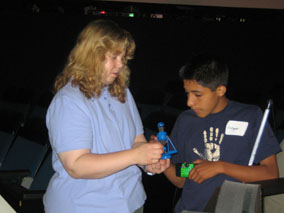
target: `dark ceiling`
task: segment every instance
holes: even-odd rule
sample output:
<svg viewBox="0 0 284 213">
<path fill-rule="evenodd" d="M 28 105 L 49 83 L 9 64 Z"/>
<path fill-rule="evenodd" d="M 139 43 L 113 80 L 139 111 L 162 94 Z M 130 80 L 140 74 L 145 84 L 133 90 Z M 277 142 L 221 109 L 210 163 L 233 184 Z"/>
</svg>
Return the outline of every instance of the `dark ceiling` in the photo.
<svg viewBox="0 0 284 213">
<path fill-rule="evenodd" d="M 63 14 L 80 14 L 100 16 L 124 16 L 129 13 L 133 13 L 135 17 L 133 18 L 153 18 L 154 15 L 161 15 L 165 19 L 175 19 L 184 20 L 195 19 L 207 21 L 227 21 L 232 22 L 246 21 L 261 22 L 265 21 L 272 22 L 284 22 L 284 10 L 268 9 L 238 8 L 226 7 L 186 5 L 165 4 L 143 3 L 111 1 L 85 0 L 15 0 L 13 1 L 6 1 L 1 3 L 0 8 L 0 12 L 5 13 L 22 13 Z M 105 14 L 100 14 L 100 11 L 105 11 Z"/>
</svg>

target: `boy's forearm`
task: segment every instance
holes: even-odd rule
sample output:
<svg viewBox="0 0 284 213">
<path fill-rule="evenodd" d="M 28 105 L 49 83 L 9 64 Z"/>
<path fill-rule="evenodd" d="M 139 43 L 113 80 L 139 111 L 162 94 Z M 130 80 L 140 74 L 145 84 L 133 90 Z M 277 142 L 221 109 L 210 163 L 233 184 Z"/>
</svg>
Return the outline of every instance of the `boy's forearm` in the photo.
<svg viewBox="0 0 284 213">
<path fill-rule="evenodd" d="M 176 170 L 175 165 L 171 163 L 169 168 L 168 169 L 164 171 L 165 176 L 167 177 L 172 184 L 179 188 L 183 188 L 185 182 L 185 178 L 177 177 L 176 174 Z"/>
<path fill-rule="evenodd" d="M 243 182 L 248 182 L 264 180 L 278 178 L 278 172 L 277 163 L 274 155 L 267 158 L 260 163 L 260 165 L 254 166 L 246 166 L 228 163 L 229 162 L 219 162 L 222 164 L 223 172 L 226 175 L 230 176 L 239 180 Z"/>
</svg>

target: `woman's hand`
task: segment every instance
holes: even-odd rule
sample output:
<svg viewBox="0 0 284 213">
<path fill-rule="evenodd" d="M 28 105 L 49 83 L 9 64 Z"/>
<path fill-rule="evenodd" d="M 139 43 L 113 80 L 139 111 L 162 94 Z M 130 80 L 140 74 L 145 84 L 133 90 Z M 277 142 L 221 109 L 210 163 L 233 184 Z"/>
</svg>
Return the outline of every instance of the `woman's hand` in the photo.
<svg viewBox="0 0 284 213">
<path fill-rule="evenodd" d="M 152 164 L 146 166 L 146 170 L 149 172 L 157 174 L 159 174 L 163 172 L 167 169 L 169 168 L 170 164 L 170 159 L 160 159 L 159 162 Z"/>
<path fill-rule="evenodd" d="M 142 165 L 155 164 L 159 163 L 160 160 L 164 150 L 162 145 L 158 142 L 153 142 L 149 143 L 145 142 L 140 142 L 142 143 L 136 143 L 134 147 L 132 148 L 134 149 L 136 153 L 135 156 L 137 163 L 137 164 Z"/>
</svg>

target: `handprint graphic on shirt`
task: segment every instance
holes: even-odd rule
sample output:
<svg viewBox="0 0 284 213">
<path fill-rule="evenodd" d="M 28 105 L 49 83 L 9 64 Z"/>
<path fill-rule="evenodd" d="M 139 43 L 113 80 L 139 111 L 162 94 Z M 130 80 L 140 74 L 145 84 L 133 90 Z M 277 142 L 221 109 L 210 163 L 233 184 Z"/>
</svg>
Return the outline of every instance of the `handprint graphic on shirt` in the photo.
<svg viewBox="0 0 284 213">
<path fill-rule="evenodd" d="M 199 152 L 196 148 L 193 148 L 193 152 L 200 156 L 201 158 L 202 159 L 210 161 L 218 161 L 220 158 L 220 146 L 222 142 L 224 135 L 224 133 L 220 134 L 219 135 L 219 130 L 217 127 L 214 132 L 214 127 L 210 127 L 209 132 L 209 138 L 206 130 L 203 131 L 204 140 L 205 148 L 203 154 Z M 215 136 L 214 134 L 215 133 Z"/>
</svg>

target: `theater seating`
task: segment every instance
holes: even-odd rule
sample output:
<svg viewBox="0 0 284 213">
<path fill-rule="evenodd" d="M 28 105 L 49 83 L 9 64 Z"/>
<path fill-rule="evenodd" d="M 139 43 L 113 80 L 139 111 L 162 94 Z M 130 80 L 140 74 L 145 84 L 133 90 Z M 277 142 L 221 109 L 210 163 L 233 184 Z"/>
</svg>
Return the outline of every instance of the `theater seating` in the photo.
<svg viewBox="0 0 284 213">
<path fill-rule="evenodd" d="M 18 212 L 25 213 L 29 213 L 34 212 L 39 213 L 44 212 L 42 199 L 50 179 L 54 173 L 52 166 L 52 153 L 50 148 L 45 156 L 43 161 L 39 168 L 36 172 L 33 178 L 31 183 L 27 186 L 23 186 L 23 184 L 12 182 L 6 183 L 1 185 L 0 189 L 3 196 L 14 209 Z M 18 178 L 24 180 L 21 173 Z M 14 179 L 17 175 L 15 172 Z"/>
</svg>

